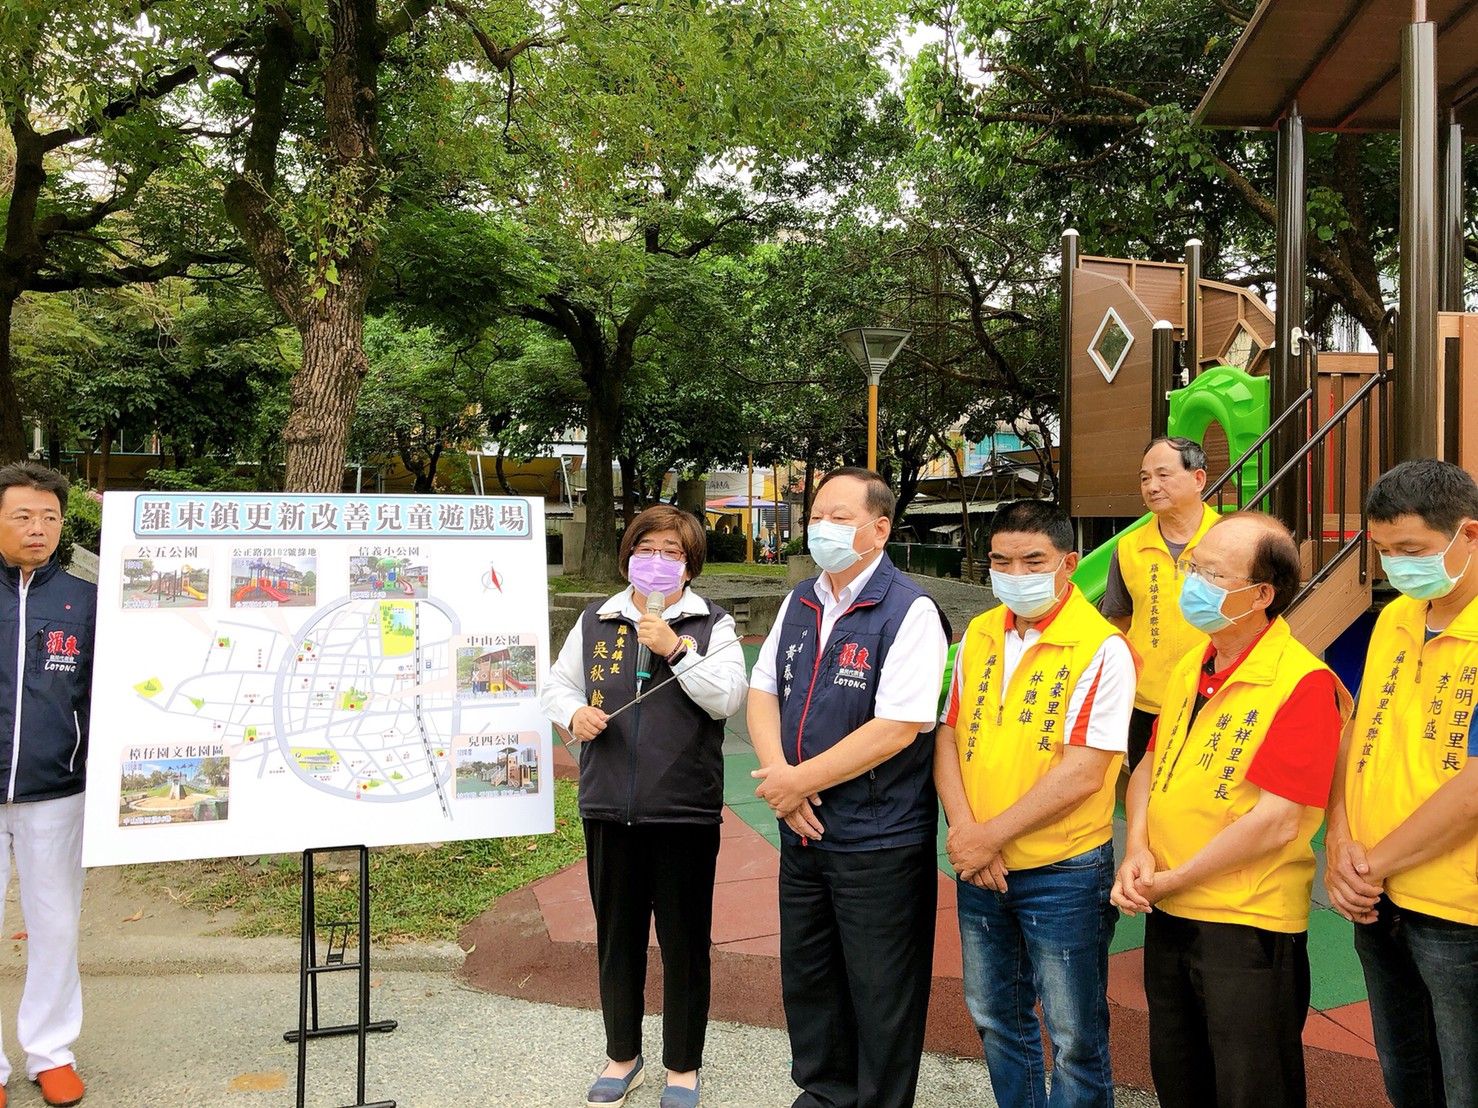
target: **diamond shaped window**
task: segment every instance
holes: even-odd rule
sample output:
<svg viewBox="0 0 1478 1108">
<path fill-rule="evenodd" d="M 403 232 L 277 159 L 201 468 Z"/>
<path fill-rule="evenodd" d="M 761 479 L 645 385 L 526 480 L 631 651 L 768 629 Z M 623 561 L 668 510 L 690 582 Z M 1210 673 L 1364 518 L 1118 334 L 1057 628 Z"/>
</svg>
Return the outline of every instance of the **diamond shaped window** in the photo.
<svg viewBox="0 0 1478 1108">
<path fill-rule="evenodd" d="M 1134 342 L 1133 337 L 1114 308 L 1109 307 L 1090 345 L 1088 352 L 1107 382 L 1112 383 Z"/>
<path fill-rule="evenodd" d="M 1251 366 L 1261 352 L 1261 346 L 1245 326 L 1239 324 L 1222 359 L 1224 363 L 1249 371 Z"/>
</svg>

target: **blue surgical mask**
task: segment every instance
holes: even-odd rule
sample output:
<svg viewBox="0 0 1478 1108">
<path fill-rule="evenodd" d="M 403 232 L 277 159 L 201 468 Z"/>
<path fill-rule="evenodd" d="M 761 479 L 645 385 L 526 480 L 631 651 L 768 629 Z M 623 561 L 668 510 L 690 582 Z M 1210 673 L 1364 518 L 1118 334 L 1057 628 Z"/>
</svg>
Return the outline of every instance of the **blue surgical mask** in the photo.
<svg viewBox="0 0 1478 1108">
<path fill-rule="evenodd" d="M 992 591 L 1013 614 L 1024 619 L 1033 619 L 1048 612 L 1058 600 L 1059 594 L 1056 583 L 1056 574 L 1064 562 L 1060 562 L 1052 571 L 1012 575 L 991 568 L 990 575 Z"/>
<path fill-rule="evenodd" d="M 1238 592 L 1257 587 L 1255 583 L 1231 591 L 1215 584 L 1196 574 L 1188 574 L 1185 579 L 1179 598 L 1179 604 L 1182 615 L 1191 626 L 1204 633 L 1209 634 L 1226 629 L 1243 616 L 1229 617 L 1222 610 L 1225 599 L 1234 592 Z"/>
<path fill-rule="evenodd" d="M 1445 564 L 1445 557 L 1468 520 L 1464 520 L 1448 545 L 1442 552 L 1423 556 L 1396 556 L 1380 555 L 1382 566 L 1391 585 L 1404 595 L 1415 600 L 1428 601 L 1448 596 L 1465 574 L 1471 557 L 1456 578 L 1448 574 Z"/>
<path fill-rule="evenodd" d="M 811 554 L 820 569 L 830 573 L 840 573 L 854 565 L 862 557 L 854 548 L 856 534 L 862 528 L 826 520 L 808 523 L 807 538 Z M 861 527 L 871 526 L 883 517 L 878 517 Z"/>
</svg>

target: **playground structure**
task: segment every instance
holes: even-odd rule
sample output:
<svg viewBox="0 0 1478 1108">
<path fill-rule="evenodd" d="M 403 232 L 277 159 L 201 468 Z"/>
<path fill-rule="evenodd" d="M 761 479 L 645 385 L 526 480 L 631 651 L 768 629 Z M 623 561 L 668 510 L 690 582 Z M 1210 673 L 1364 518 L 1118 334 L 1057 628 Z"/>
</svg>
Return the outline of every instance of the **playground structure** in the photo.
<svg viewBox="0 0 1478 1108">
<path fill-rule="evenodd" d="M 303 592 L 303 573 L 295 568 L 286 564 L 252 561 L 246 567 L 250 575 L 246 577 L 233 576 L 232 602 L 236 604 L 255 599 L 266 599 L 280 604 L 290 602 L 294 596 Z"/>
<path fill-rule="evenodd" d="M 501 694 L 507 692 L 522 692 L 528 690 L 529 685 L 515 678 L 511 651 L 507 647 L 485 652 L 475 657 L 471 677 L 473 694 Z"/>
<path fill-rule="evenodd" d="M 401 593 L 408 596 L 416 596 L 423 593 L 428 580 L 428 566 L 412 566 L 405 558 L 365 558 L 356 565 L 352 573 L 351 589 L 357 593 L 372 592 Z"/>
<path fill-rule="evenodd" d="M 1371 606 L 1376 563 L 1369 545 L 1362 501 L 1375 475 L 1401 459 L 1436 456 L 1478 471 L 1478 314 L 1463 313 L 1462 124 L 1478 122 L 1478 11 L 1459 0 L 1398 4 L 1359 0 L 1337 6 L 1263 0 L 1195 115 L 1201 126 L 1278 130 L 1276 311 L 1242 288 L 1202 277 L 1200 242 L 1187 242 L 1183 263 L 1080 256 L 1077 231 L 1064 232 L 1062 249 L 1062 501 L 1094 540 L 1111 540 L 1086 556 L 1074 579 L 1091 595 L 1102 590 L 1116 524 L 1142 513 L 1137 474 L 1143 445 L 1158 434 L 1182 434 L 1204 443 L 1210 468 L 1206 499 L 1220 510 L 1250 508 L 1271 511 L 1292 528 L 1303 556 L 1305 582 L 1287 617 L 1299 638 L 1315 652 L 1325 651 Z M 1305 329 L 1305 129 L 1324 131 L 1400 130 L 1402 144 L 1400 307 L 1387 313 L 1373 352 L 1320 352 Z"/>
<path fill-rule="evenodd" d="M 186 598 L 193 601 L 205 601 L 208 594 L 196 585 L 208 585 L 208 570 L 194 570 L 186 563 L 176 572 L 154 572 L 143 590 L 155 595 L 161 603 L 169 603 Z"/>
</svg>

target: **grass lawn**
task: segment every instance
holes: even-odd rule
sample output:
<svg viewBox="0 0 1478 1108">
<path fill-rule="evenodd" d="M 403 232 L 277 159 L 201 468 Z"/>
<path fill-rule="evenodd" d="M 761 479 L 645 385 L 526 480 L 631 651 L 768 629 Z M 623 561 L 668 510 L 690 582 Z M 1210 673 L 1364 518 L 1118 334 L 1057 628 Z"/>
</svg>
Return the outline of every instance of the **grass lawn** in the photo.
<svg viewBox="0 0 1478 1108">
<path fill-rule="evenodd" d="M 379 943 L 454 940 L 463 926 L 500 897 L 583 857 L 584 847 L 573 781 L 555 781 L 555 831 L 550 835 L 460 841 L 429 848 L 388 847 L 370 851 L 372 935 Z M 229 909 L 240 916 L 233 932 L 245 936 L 301 934 L 302 867 L 299 855 L 275 855 L 250 863 L 236 858 L 125 866 L 125 874 L 150 887 L 178 889 L 181 901 L 210 914 Z M 319 921 L 357 918 L 356 872 L 321 871 L 315 879 Z"/>
<path fill-rule="evenodd" d="M 785 579 L 788 570 L 784 563 L 777 564 L 715 563 L 705 563 L 704 572 L 708 575 L 745 575 Z"/>
</svg>

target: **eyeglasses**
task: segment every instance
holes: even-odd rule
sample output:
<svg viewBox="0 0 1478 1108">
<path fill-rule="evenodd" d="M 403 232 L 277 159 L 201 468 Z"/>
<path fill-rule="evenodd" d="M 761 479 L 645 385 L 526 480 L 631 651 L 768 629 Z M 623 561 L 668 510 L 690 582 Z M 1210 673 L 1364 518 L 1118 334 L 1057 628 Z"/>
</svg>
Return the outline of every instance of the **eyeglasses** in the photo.
<svg viewBox="0 0 1478 1108">
<path fill-rule="evenodd" d="M 45 513 L 38 515 L 23 512 L 10 514 L 5 517 L 10 524 L 20 528 L 29 528 L 33 522 L 39 520 L 45 527 L 60 527 L 63 521 L 60 515 L 53 513 Z"/>
<path fill-rule="evenodd" d="M 1177 571 L 1188 577 L 1198 577 L 1211 584 L 1215 584 L 1224 579 L 1237 579 L 1252 583 L 1252 579 L 1244 575 L 1214 572 L 1204 568 L 1187 558 L 1182 558 L 1176 562 Z"/>
<path fill-rule="evenodd" d="M 685 554 L 679 551 L 648 549 L 639 549 L 632 552 L 631 557 L 636 559 L 647 560 L 660 556 L 665 561 L 673 563 L 685 563 Z"/>
</svg>

